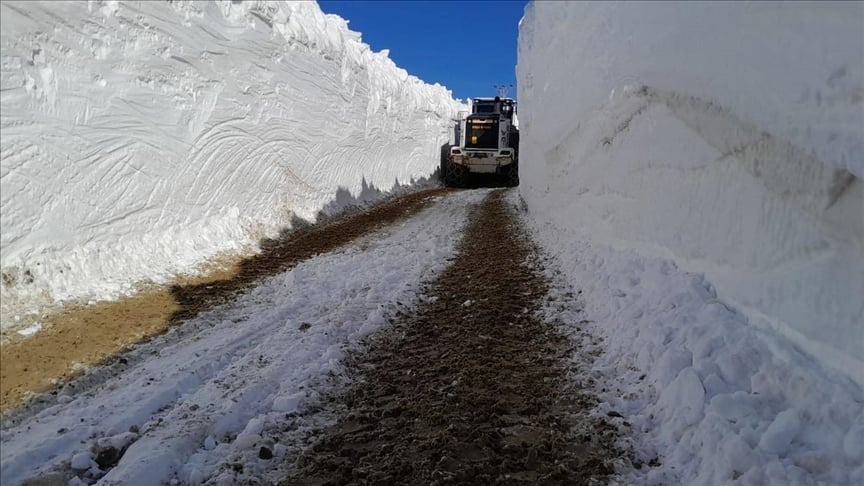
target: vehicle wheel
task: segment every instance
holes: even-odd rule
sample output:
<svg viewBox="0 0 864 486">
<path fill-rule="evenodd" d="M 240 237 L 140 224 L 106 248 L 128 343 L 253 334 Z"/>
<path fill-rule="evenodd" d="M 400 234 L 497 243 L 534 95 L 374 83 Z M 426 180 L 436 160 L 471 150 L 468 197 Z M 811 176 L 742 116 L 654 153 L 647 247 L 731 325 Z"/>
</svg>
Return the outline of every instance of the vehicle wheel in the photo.
<svg viewBox="0 0 864 486">
<path fill-rule="evenodd" d="M 509 134 L 508 143 L 509 141 L 509 146 L 514 149 L 514 150 L 518 155 L 519 147 L 519 133 L 518 131 L 514 131 Z"/>
<path fill-rule="evenodd" d="M 515 187 L 519 185 L 519 180 L 518 161 L 517 161 L 509 165 L 504 168 L 504 173 L 505 185 L 508 187 Z"/>
<path fill-rule="evenodd" d="M 448 182 L 447 175 L 449 168 L 449 156 L 451 145 L 449 144 L 445 144 L 441 146 L 440 162 L 439 173 L 439 180 L 443 186 L 448 186 Z"/>
<path fill-rule="evenodd" d="M 464 167 L 460 165 L 451 163 L 448 161 L 446 164 L 445 181 L 445 185 L 449 187 L 464 187 L 465 185 L 467 173 Z"/>
</svg>

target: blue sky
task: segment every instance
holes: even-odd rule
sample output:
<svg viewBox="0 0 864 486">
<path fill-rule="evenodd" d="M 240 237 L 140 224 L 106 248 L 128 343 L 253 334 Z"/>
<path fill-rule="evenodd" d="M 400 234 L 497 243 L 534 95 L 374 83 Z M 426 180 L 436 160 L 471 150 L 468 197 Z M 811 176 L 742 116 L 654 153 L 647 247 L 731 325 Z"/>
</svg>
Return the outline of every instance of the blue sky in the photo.
<svg viewBox="0 0 864 486">
<path fill-rule="evenodd" d="M 493 85 L 504 84 L 515 86 L 507 94 L 516 97 L 515 71 L 518 24 L 527 0 L 491 1 L 386 1 L 374 0 L 352 1 L 318 1 L 323 12 L 336 14 L 350 21 L 349 28 L 362 33 L 363 41 L 371 46 L 374 51 L 390 49 L 390 58 L 399 66 L 428 83 L 439 83 L 451 89 L 454 97 L 465 99 L 471 97 L 496 95 Z"/>
</svg>

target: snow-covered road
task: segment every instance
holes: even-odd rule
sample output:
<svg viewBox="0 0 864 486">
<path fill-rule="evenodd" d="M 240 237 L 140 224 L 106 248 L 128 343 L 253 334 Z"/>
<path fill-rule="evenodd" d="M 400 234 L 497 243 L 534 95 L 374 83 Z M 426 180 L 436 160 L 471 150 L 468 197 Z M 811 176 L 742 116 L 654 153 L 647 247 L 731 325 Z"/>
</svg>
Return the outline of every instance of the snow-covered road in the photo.
<svg viewBox="0 0 864 486">
<path fill-rule="evenodd" d="M 521 186 L 506 195 L 542 254 L 550 289 L 544 317 L 593 358 L 573 356 L 574 386 L 594 387 L 601 404 L 589 413 L 616 426 L 634 461 L 615 462 L 617 484 L 864 485 L 864 243 L 864 42 L 864 2 L 679 2 L 534 2 L 529 2 L 519 26 L 517 80 L 519 105 Z M 307 1 L 133 2 L 112 0 L 73 2 L 3 0 L 0 4 L 0 208 L 0 334 L 24 332 L 32 350 L 56 328 L 48 310 L 61 303 L 110 299 L 193 272 L 219 255 L 242 257 L 283 229 L 374 200 L 433 174 L 441 144 L 453 135 L 451 119 L 467 107 L 443 86 L 426 84 L 368 45 L 340 18 Z M 218 484 L 278 480 L 286 457 L 336 418 L 326 400 L 328 387 L 344 385 L 349 350 L 411 305 L 434 299 L 419 290 L 447 266 L 472 206 L 489 193 L 481 190 L 450 193 L 419 214 L 398 203 L 399 222 L 363 237 L 343 231 L 338 244 L 312 250 L 284 266 L 261 265 L 216 293 L 207 282 L 186 286 L 189 300 L 170 290 L 154 305 L 177 327 L 68 383 L 61 380 L 127 344 L 86 318 L 37 354 L 2 346 L 0 411 L 53 379 L 57 390 L 2 418 L 0 434 L 0 484 L 73 484 Z M 109 321 L 141 325 L 142 319 L 103 313 Z M 114 347 L 100 354 L 84 348 L 98 339 Z"/>
<path fill-rule="evenodd" d="M 31 416 L 11 417 L 4 423 L 2 441 L 2 484 L 16 484 L 28 478 L 101 478 L 102 484 L 159 484 L 174 479 L 194 485 L 218 475 L 222 466 L 241 459 L 248 473 L 265 475 L 282 461 L 256 459 L 263 444 L 280 456 L 286 446 L 271 443 L 269 431 L 283 429 L 287 416 L 305 401 L 316 398 L 308 386 L 337 370 L 345 349 L 386 322 L 399 305 L 415 302 L 419 285 L 439 272 L 452 254 L 469 207 L 488 193 L 483 190 L 445 196 L 414 218 L 364 238 L 336 252 L 317 256 L 282 274 L 267 279 L 234 302 L 204 314 L 136 349 L 112 366 L 94 370 L 81 381 L 96 383 L 81 394 L 70 385 L 56 397 L 56 403 Z M 109 453 L 96 457 L 106 444 L 121 448 L 132 443 L 117 465 L 111 468 Z M 107 466 L 101 470 L 95 459 Z"/>
</svg>

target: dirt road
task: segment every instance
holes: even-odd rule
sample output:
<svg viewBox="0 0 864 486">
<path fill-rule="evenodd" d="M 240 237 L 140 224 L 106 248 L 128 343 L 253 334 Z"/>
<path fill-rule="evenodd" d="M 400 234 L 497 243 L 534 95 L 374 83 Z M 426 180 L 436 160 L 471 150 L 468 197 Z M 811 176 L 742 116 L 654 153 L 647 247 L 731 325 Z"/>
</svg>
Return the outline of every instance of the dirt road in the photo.
<svg viewBox="0 0 864 486">
<path fill-rule="evenodd" d="M 493 192 L 471 213 L 458 256 L 427 291 L 431 299 L 380 332 L 349 361 L 355 384 L 335 398 L 343 403 L 345 412 L 336 424 L 313 439 L 314 445 L 296 458 L 298 470 L 285 484 L 584 484 L 602 480 L 612 472 L 611 461 L 621 454 L 614 448 L 614 429 L 603 421 L 590 419 L 587 414 L 594 403 L 591 395 L 575 388 L 564 377 L 562 361 L 571 350 L 569 341 L 535 316 L 546 294 L 548 285 L 532 263 L 537 257 L 529 240 L 520 228 L 502 192 Z"/>
</svg>

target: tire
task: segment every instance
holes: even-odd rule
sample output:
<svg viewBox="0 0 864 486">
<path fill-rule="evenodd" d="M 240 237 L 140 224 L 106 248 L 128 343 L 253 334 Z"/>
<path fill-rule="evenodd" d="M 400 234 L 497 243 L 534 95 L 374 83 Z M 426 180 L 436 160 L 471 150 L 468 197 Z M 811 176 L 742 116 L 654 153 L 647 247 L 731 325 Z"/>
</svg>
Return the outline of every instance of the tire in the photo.
<svg viewBox="0 0 864 486">
<path fill-rule="evenodd" d="M 467 175 L 465 167 L 460 165 L 451 163 L 446 161 L 445 186 L 450 187 L 465 187 L 466 183 Z"/>
<path fill-rule="evenodd" d="M 503 172 L 504 178 L 504 182 L 506 187 L 515 187 L 519 185 L 519 177 L 518 160 L 505 167 Z"/>
<path fill-rule="evenodd" d="M 450 149 L 454 145 L 446 144 L 441 147 L 440 176 L 440 180 L 443 186 L 448 187 L 465 187 L 467 179 L 467 172 L 464 166 L 451 163 L 449 159 Z"/>
<path fill-rule="evenodd" d="M 508 139 L 508 143 L 511 148 L 513 148 L 518 158 L 519 144 L 519 131 L 510 131 Z"/>
<path fill-rule="evenodd" d="M 508 187 L 515 187 L 519 185 L 519 140 L 519 131 L 511 131 L 508 138 L 509 145 L 514 151 L 514 162 L 505 168 L 503 172 L 505 184 Z"/>
<path fill-rule="evenodd" d="M 453 146 L 449 144 L 445 144 L 441 146 L 440 160 L 439 175 L 439 180 L 442 185 L 448 186 L 447 174 L 448 170 L 449 162 L 449 158 L 450 148 Z"/>
</svg>

